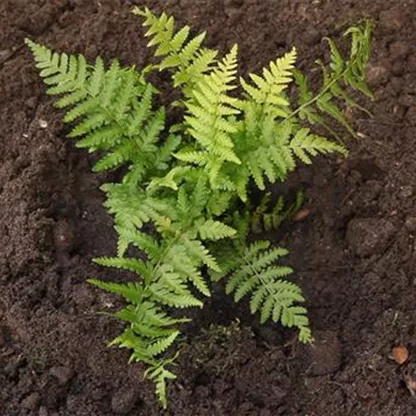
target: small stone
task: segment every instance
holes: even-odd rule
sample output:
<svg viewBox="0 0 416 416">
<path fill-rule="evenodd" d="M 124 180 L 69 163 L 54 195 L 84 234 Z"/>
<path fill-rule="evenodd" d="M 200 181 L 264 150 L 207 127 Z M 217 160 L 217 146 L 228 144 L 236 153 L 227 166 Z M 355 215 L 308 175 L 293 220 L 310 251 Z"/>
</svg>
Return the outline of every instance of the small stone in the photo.
<svg viewBox="0 0 416 416">
<path fill-rule="evenodd" d="M 63 386 L 64 385 L 65 385 L 73 378 L 74 374 L 73 370 L 71 368 L 62 366 L 55 366 L 57 367 L 52 367 L 50 370 L 50 374 L 55 378 L 57 379 L 59 385 Z"/>
<path fill-rule="evenodd" d="M 396 232 L 396 227 L 389 220 L 373 218 L 357 218 L 349 222 L 346 235 L 348 243 L 355 254 L 360 257 L 368 257 L 375 254 L 382 254 L 387 248 L 392 238 Z"/>
<path fill-rule="evenodd" d="M 410 185 L 406 186 L 402 186 L 400 189 L 399 196 L 401 199 L 407 199 L 413 195 L 413 187 Z"/>
<path fill-rule="evenodd" d="M 402 365 L 408 360 L 409 356 L 409 352 L 407 348 L 403 345 L 398 345 L 392 349 L 392 357 L 395 361 L 397 364 Z"/>
<path fill-rule="evenodd" d="M 21 405 L 24 409 L 31 410 L 33 410 L 39 405 L 40 401 L 40 395 L 36 392 L 29 395 L 25 398 L 22 400 Z"/>
<path fill-rule="evenodd" d="M 321 376 L 334 373 L 340 368 L 342 361 L 342 355 L 341 346 L 336 332 L 332 331 L 315 331 L 314 335 L 315 337 L 315 342 L 311 345 L 306 346 L 306 361 L 305 365 L 307 365 L 309 369 L 309 375 L 314 376 Z"/>
<path fill-rule="evenodd" d="M 43 129 L 46 129 L 48 126 L 48 124 L 46 120 L 40 119 L 38 123 L 39 123 L 39 127 Z"/>
<path fill-rule="evenodd" d="M 367 71 L 367 83 L 368 83 L 370 87 L 374 88 L 384 84 L 388 81 L 389 77 L 389 73 L 387 69 L 383 66 L 379 65 L 370 65 L 369 63 Z"/>
<path fill-rule="evenodd" d="M 118 390 L 114 394 L 111 401 L 111 405 L 112 409 L 115 414 L 125 415 L 132 411 L 135 406 L 140 399 L 140 397 L 138 393 L 135 389 L 127 387 L 123 387 Z"/>
<path fill-rule="evenodd" d="M 392 43 L 389 48 L 390 56 L 390 58 L 393 60 L 400 58 L 404 58 L 408 55 L 410 51 L 410 47 L 407 43 L 400 41 L 399 41 Z"/>
</svg>

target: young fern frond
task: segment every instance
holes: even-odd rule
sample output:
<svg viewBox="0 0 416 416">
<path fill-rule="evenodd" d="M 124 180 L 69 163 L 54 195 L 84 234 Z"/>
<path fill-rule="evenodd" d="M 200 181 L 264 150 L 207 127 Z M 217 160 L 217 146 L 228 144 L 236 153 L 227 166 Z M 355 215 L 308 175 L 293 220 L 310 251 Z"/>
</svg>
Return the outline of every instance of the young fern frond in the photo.
<svg viewBox="0 0 416 416">
<path fill-rule="evenodd" d="M 217 51 L 201 47 L 206 34 L 204 32 L 190 40 L 190 30 L 189 26 L 185 26 L 174 35 L 174 28 L 175 22 L 173 17 L 169 17 L 163 12 L 161 16 L 157 16 L 147 8 L 142 9 L 137 6 L 132 13 L 144 17 L 143 26 L 148 28 L 145 37 L 152 37 L 148 44 L 149 47 L 156 46 L 155 57 L 164 57 L 159 64 L 153 66 L 160 70 L 168 69 L 173 72 L 173 79 L 174 87 L 181 87 L 185 96 L 193 96 L 193 86 L 201 79 L 203 75 L 209 71 L 218 53 Z"/>
<path fill-rule="evenodd" d="M 290 103 L 284 91 L 287 89 L 293 78 L 293 70 L 297 55 L 295 47 L 291 52 L 287 53 L 282 57 L 270 63 L 268 67 L 263 68 L 262 75 L 248 74 L 254 84 L 255 85 L 251 85 L 242 78 L 240 78 L 240 82 L 250 101 L 252 101 L 256 104 L 261 107 L 262 116 L 272 115 L 273 118 L 280 117 L 286 118 L 290 113 Z"/>
<path fill-rule="evenodd" d="M 333 134 L 333 130 L 329 127 L 325 118 L 330 117 L 343 126 L 351 135 L 355 136 L 353 129 L 334 99 L 344 102 L 350 107 L 354 107 L 368 114 L 371 114 L 356 102 L 347 92 L 348 88 L 372 98 L 372 94 L 365 81 L 367 63 L 369 58 L 371 34 L 371 21 L 366 21 L 363 25 L 351 27 L 345 32 L 345 36 L 351 36 L 351 49 L 349 59 L 345 59 L 340 52 L 334 41 L 326 37 L 329 44 L 331 53 L 329 69 L 321 61 L 317 61 L 323 71 L 323 80 L 321 90 L 315 95 L 309 90 L 306 77 L 298 70 L 294 71 L 295 80 L 299 90 L 298 108 L 288 115 L 288 119 L 297 116 L 302 120 L 306 120 L 312 125 L 316 124 L 321 125 Z"/>
<path fill-rule="evenodd" d="M 156 394 L 162 404 L 163 408 L 167 408 L 167 401 L 166 384 L 168 380 L 173 380 L 177 378 L 175 374 L 170 371 L 166 369 L 166 365 L 173 363 L 173 360 L 166 360 L 158 365 L 150 368 L 145 372 L 145 376 L 146 376 L 155 383 L 156 389 Z"/>
<path fill-rule="evenodd" d="M 237 128 L 232 119 L 241 112 L 235 106 L 237 100 L 229 96 L 228 92 L 234 88 L 233 83 L 236 77 L 237 57 L 237 46 L 235 45 L 228 54 L 209 75 L 204 75 L 196 84 L 194 90 L 194 99 L 190 99 L 185 103 L 189 114 L 185 116 L 185 120 L 189 127 L 188 132 L 196 141 L 203 152 L 183 152 L 176 156 L 181 160 L 186 160 L 205 167 L 212 187 L 217 188 L 222 185 L 217 181 L 219 171 L 225 162 L 241 163 L 233 150 L 234 144 L 230 134 L 237 132 Z"/>
</svg>

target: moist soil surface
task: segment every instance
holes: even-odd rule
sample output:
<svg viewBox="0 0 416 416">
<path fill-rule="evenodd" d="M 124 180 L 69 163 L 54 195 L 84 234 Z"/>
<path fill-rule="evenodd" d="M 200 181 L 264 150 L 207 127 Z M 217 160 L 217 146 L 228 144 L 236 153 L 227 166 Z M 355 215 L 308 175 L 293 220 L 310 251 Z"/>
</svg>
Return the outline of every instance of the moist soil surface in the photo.
<svg viewBox="0 0 416 416">
<path fill-rule="evenodd" d="M 313 60 L 327 57 L 325 35 L 340 40 L 347 26 L 367 16 L 374 20 L 374 37 L 368 79 L 376 98 L 367 105 L 374 117 L 350 114 L 360 140 L 353 140 L 343 135 L 351 150 L 348 159 L 317 159 L 313 166 L 300 168 L 285 185 L 271 190 L 291 196 L 300 188 L 306 192 L 305 206 L 311 213 L 301 221 L 288 223 L 267 237 L 291 250 L 289 261 L 297 269 L 294 278 L 304 289 L 316 342 L 312 347 L 298 344 L 295 333 L 275 325 L 260 327 L 246 311 L 246 304 L 236 307 L 219 286 L 191 327 L 185 328 L 184 349 L 176 369 L 179 378 L 169 388 L 170 407 L 166 414 L 181 416 L 295 416 L 415 416 L 416 402 L 410 383 L 416 378 L 416 250 L 416 181 L 415 135 L 416 115 L 416 2 L 376 0 L 314 1 L 275 0 L 183 1 L 144 2 L 156 11 L 163 9 L 175 16 L 180 24 L 190 24 L 196 31 L 207 30 L 209 46 L 225 51 L 238 42 L 242 72 L 255 71 L 295 45 L 299 53 L 299 66 L 314 78 L 318 76 Z M 145 65 L 150 60 L 138 18 L 129 13 L 135 1 L 107 0 L 1 0 L 0 9 L 0 414 L 7 416 L 37 415 L 42 416 L 163 415 L 154 397 L 152 384 L 142 379 L 142 366 L 127 364 L 128 351 L 106 348 L 106 343 L 120 331 L 120 323 L 97 313 L 117 305 L 119 300 L 84 283 L 91 276 L 106 279 L 112 274 L 90 263 L 92 257 L 115 253 L 115 239 L 111 218 L 102 207 L 103 197 L 97 186 L 109 177 L 90 173 L 91 159 L 65 138 L 67 130 L 42 85 L 23 40 L 26 36 L 59 51 L 120 59 L 123 64 Z M 400 367 L 391 357 L 392 347 L 403 344 L 410 351 L 410 359 Z"/>
</svg>

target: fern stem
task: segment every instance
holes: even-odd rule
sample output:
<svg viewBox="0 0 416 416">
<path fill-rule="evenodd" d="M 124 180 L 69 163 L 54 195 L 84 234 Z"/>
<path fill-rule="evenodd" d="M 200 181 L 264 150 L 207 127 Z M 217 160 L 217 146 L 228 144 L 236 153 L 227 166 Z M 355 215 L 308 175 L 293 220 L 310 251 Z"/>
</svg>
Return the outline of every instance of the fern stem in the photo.
<svg viewBox="0 0 416 416">
<path fill-rule="evenodd" d="M 292 118 L 298 114 L 305 108 L 311 105 L 317 101 L 321 97 L 340 79 L 344 77 L 350 69 L 351 67 L 352 66 L 356 64 L 357 58 L 355 60 L 351 61 L 349 61 L 347 66 L 345 70 L 337 77 L 336 77 L 329 82 L 321 91 L 321 92 L 311 99 L 305 103 L 300 106 L 285 118 L 282 122 L 282 123 Z"/>
<path fill-rule="evenodd" d="M 243 252 L 240 252 L 240 254 L 246 263 L 256 276 L 261 282 L 266 289 L 270 295 L 273 295 L 274 293 L 270 291 L 270 290 L 266 282 L 262 277 L 252 265 L 252 264 Z"/>
</svg>

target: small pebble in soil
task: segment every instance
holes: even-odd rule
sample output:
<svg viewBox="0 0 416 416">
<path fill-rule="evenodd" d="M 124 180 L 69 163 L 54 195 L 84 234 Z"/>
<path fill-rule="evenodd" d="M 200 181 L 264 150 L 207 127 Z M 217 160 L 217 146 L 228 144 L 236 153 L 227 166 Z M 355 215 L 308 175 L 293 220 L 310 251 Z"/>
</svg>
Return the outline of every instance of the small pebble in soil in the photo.
<svg viewBox="0 0 416 416">
<path fill-rule="evenodd" d="M 387 249 L 388 245 L 396 232 L 397 231 L 395 225 L 387 219 L 369 218 L 356 218 L 349 222 L 347 230 L 347 240 L 354 254 L 360 257 L 368 257 L 377 254 L 382 254 Z"/>
<path fill-rule="evenodd" d="M 405 346 L 401 345 L 397 346 L 392 349 L 392 357 L 397 364 L 400 365 L 404 364 L 408 359 L 409 355 L 409 351 L 408 350 Z"/>
<path fill-rule="evenodd" d="M 46 129 L 48 126 L 48 124 L 46 120 L 40 119 L 38 123 L 39 123 L 39 127 L 43 129 Z"/>
<path fill-rule="evenodd" d="M 38 406 L 40 401 L 40 397 L 39 393 L 34 392 L 36 393 L 32 393 L 24 398 L 21 403 L 22 408 L 26 409 L 27 410 L 33 410 Z"/>
<path fill-rule="evenodd" d="M 127 414 L 132 411 L 136 404 L 139 402 L 140 398 L 139 394 L 134 388 L 128 387 L 122 387 L 115 392 L 111 400 L 111 407 L 113 412 L 118 415 L 123 415 Z"/>
<path fill-rule="evenodd" d="M 367 73 L 367 82 L 370 87 L 373 88 L 379 87 L 379 86 L 384 84 L 388 81 L 389 77 L 389 73 L 388 71 L 384 66 L 380 65 L 373 65 L 369 64 L 368 66 Z"/>
<path fill-rule="evenodd" d="M 407 199 L 413 195 L 413 187 L 410 185 L 406 185 L 408 186 L 404 186 L 400 187 L 399 197 L 402 199 Z"/>
<path fill-rule="evenodd" d="M 74 376 L 74 372 L 71 368 L 63 366 L 55 366 L 50 369 L 50 373 L 58 382 L 58 384 L 62 386 L 67 384 L 73 377 Z"/>
</svg>

